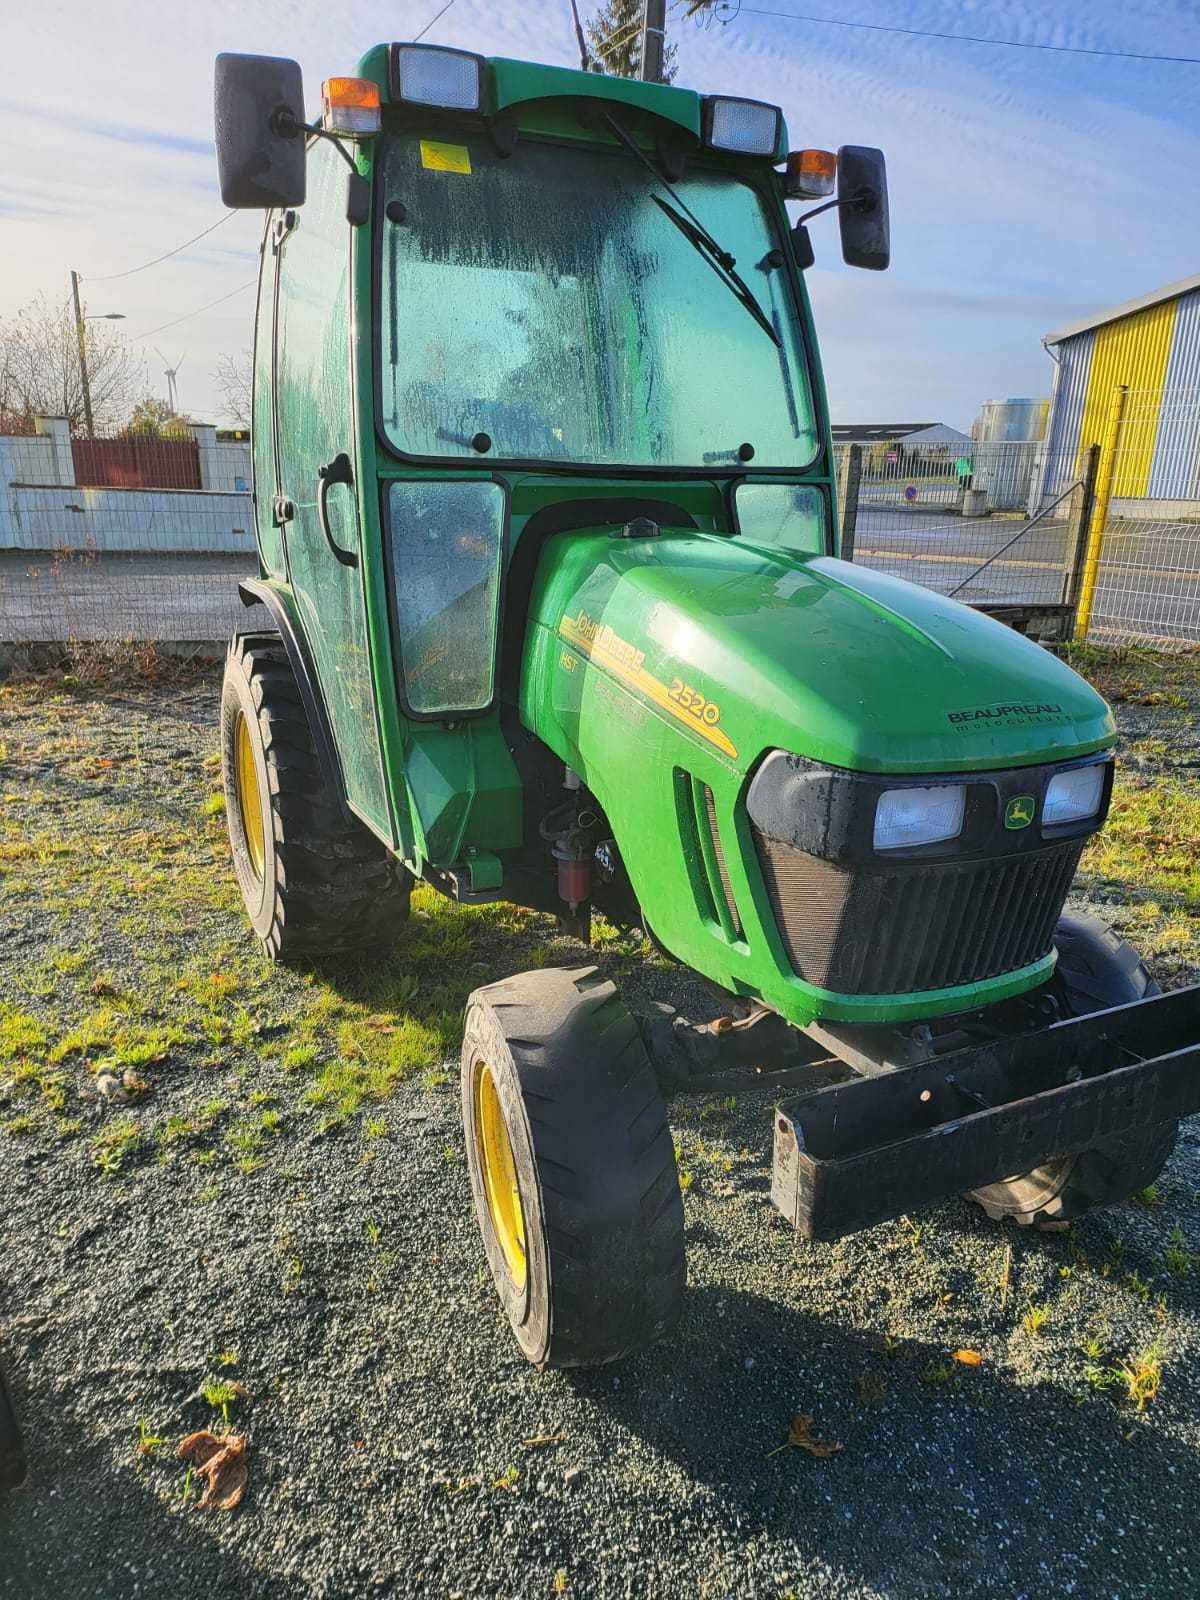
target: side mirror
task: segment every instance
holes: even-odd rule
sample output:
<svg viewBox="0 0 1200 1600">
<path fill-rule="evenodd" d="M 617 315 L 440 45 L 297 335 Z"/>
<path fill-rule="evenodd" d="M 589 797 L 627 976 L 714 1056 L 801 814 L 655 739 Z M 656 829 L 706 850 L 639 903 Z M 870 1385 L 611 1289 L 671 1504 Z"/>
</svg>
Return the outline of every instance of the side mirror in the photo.
<svg viewBox="0 0 1200 1600">
<path fill-rule="evenodd" d="M 306 173 L 302 71 L 293 59 L 222 52 L 216 57 L 214 108 L 219 182 L 223 204 L 231 208 L 267 210 L 278 206 L 300 206 L 306 198 Z"/>
<path fill-rule="evenodd" d="M 890 229 L 886 169 L 883 153 L 873 147 L 845 146 L 839 149 L 837 161 L 839 214 L 843 258 L 847 264 L 871 270 L 885 270 L 890 262 Z"/>
</svg>

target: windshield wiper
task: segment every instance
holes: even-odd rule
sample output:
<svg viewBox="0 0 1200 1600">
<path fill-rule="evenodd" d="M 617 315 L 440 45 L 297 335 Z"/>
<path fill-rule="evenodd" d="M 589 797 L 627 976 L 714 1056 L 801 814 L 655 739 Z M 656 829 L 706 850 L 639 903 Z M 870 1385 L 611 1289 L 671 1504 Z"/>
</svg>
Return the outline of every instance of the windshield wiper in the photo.
<svg viewBox="0 0 1200 1600">
<path fill-rule="evenodd" d="M 725 250 L 696 216 L 664 175 L 626 132 L 611 114 L 605 112 L 602 119 L 617 139 L 640 161 L 671 196 L 674 204 L 657 194 L 650 195 L 653 200 L 701 256 L 777 347 L 783 347 L 778 333 L 749 287 L 737 272 L 735 258 Z"/>
</svg>

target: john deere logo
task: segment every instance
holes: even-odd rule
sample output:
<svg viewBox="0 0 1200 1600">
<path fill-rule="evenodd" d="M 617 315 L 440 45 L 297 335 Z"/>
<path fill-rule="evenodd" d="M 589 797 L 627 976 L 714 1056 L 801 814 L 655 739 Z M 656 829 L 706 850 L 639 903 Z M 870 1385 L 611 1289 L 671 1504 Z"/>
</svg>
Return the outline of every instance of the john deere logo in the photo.
<svg viewBox="0 0 1200 1600">
<path fill-rule="evenodd" d="M 1035 802 L 1032 796 L 1021 795 L 1011 798 L 1006 805 L 1004 815 L 1004 824 L 1006 829 L 1011 830 L 1021 829 L 1030 825 L 1034 818 Z"/>
</svg>

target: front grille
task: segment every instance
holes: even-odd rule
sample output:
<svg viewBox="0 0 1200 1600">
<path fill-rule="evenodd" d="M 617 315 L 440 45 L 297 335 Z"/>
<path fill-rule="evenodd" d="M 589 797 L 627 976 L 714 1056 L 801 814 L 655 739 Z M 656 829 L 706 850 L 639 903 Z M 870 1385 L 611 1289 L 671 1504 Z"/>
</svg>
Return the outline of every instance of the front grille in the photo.
<svg viewBox="0 0 1200 1600">
<path fill-rule="evenodd" d="M 1084 844 L 1078 840 L 1041 850 L 985 861 L 924 862 L 905 869 L 866 870 L 838 865 L 766 837 L 754 830 L 764 878 L 781 937 L 794 970 L 804 981 L 845 994 L 893 994 L 941 988 L 987 979 L 1025 966 L 1050 953 L 1053 935 Z"/>
</svg>

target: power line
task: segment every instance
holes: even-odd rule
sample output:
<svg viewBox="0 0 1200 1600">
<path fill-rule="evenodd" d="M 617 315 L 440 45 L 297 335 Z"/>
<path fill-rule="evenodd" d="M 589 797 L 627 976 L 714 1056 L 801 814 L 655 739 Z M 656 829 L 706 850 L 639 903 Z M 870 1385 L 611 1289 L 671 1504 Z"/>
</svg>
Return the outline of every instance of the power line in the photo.
<svg viewBox="0 0 1200 1600">
<path fill-rule="evenodd" d="M 174 327 L 230 299 L 234 296 L 255 285 L 256 280 L 249 280 L 228 293 L 165 324 L 159 326 L 143 334 L 134 336 L 135 342 L 139 342 L 161 332 Z"/>
<path fill-rule="evenodd" d="M 748 5 L 738 5 L 738 13 L 768 16 L 803 22 L 955 42 L 963 42 L 1022 49 L 1151 62 L 1200 65 L 1200 57 L 1175 56 L 1057 45 L 956 34 L 800 14 Z"/>
<path fill-rule="evenodd" d="M 139 266 L 119 273 L 97 277 L 88 277 L 82 281 L 96 283 L 112 281 L 136 274 L 172 257 L 209 234 L 236 214 L 232 209 L 200 233 L 169 251 Z"/>
<path fill-rule="evenodd" d="M 447 2 L 414 38 L 413 43 L 418 42 L 451 7 L 455 0 L 447 0 Z"/>
</svg>

